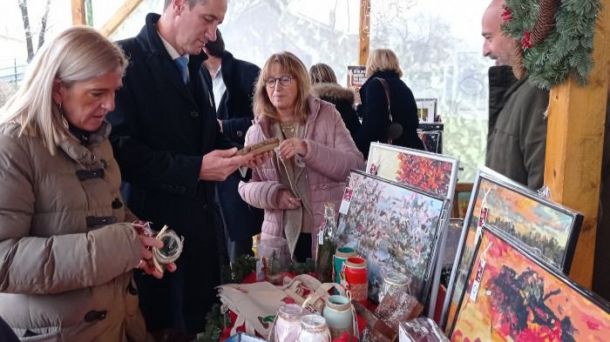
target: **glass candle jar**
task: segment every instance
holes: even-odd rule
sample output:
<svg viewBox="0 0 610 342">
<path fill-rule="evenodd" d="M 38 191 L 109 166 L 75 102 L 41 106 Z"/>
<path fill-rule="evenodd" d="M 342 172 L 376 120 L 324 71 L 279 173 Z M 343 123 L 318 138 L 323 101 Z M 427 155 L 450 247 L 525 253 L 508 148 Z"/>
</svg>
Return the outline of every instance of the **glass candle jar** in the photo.
<svg viewBox="0 0 610 342">
<path fill-rule="evenodd" d="M 341 271 L 345 262 L 348 257 L 355 256 L 356 254 L 355 250 L 350 247 L 345 246 L 337 249 L 333 258 L 333 278 L 335 283 L 341 283 Z"/>
<path fill-rule="evenodd" d="M 351 256 L 353 257 L 348 257 L 343 266 L 342 277 L 342 282 L 347 286 L 345 286 L 351 293 L 352 299 L 363 303 L 367 302 L 368 292 L 368 286 L 367 263 L 365 259 L 359 256 Z"/>
<path fill-rule="evenodd" d="M 300 324 L 300 331 L 298 334 L 296 341 L 299 342 L 331 342 L 331 335 L 325 320 L 324 317 L 317 314 L 311 314 L 302 316 Z"/>
<path fill-rule="evenodd" d="M 385 296 L 398 292 L 403 292 L 410 293 L 409 289 L 411 281 L 410 278 L 403 274 L 395 271 L 387 271 L 383 273 L 383 282 L 381 285 L 379 292 L 379 302 L 381 302 Z"/>
<path fill-rule="evenodd" d="M 282 304 L 279 308 L 273 332 L 273 341 L 278 342 L 290 342 L 295 341 L 300 330 L 300 320 L 304 313 L 303 309 L 298 304 Z"/>
<path fill-rule="evenodd" d="M 354 322 L 353 309 L 350 299 L 347 297 L 339 295 L 332 295 L 327 299 L 326 304 L 323 310 L 323 316 L 325 319 L 331 333 L 333 339 L 337 338 L 345 332 L 348 332 L 351 338 L 353 335 Z"/>
</svg>

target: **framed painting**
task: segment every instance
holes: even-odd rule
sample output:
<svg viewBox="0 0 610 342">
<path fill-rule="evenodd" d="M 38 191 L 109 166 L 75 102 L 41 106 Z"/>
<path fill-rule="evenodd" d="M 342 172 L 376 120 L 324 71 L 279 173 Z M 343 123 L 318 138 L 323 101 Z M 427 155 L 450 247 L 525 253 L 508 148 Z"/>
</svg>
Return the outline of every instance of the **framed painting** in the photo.
<svg viewBox="0 0 610 342">
<path fill-rule="evenodd" d="M 459 242 L 463 225 L 463 219 L 457 218 L 450 218 L 445 239 L 441 248 L 444 251 L 442 260 L 440 260 L 441 270 L 442 271 L 441 284 L 446 287 L 448 285 L 449 279 L 459 244 Z"/>
<path fill-rule="evenodd" d="M 438 245 L 442 217 L 447 210 L 444 199 L 359 171 L 352 171 L 346 191 L 351 192 L 351 196 L 345 196 L 341 207 L 337 236 L 337 245 L 351 247 L 367 260 L 370 299 L 377 302 L 379 287 L 382 283 L 381 270 L 389 270 L 404 274 L 412 279 L 411 286 L 414 295 L 423 302 L 430 285 L 433 255 Z M 349 197 L 349 204 L 345 199 Z"/>
<path fill-rule="evenodd" d="M 450 200 L 453 196 L 457 176 L 458 164 L 457 160 L 446 156 L 396 146 L 373 142 L 370 147 L 366 168 L 367 173 L 378 176 L 384 179 L 406 185 L 437 196 L 440 196 Z"/>
<path fill-rule="evenodd" d="M 462 294 L 452 326 L 450 337 L 452 341 L 606 341 L 610 335 L 610 309 L 608 303 L 577 285 L 538 256 L 531 253 L 531 249 L 501 229 L 485 225 L 475 249 L 474 256 L 468 271 L 466 291 Z"/>
<path fill-rule="evenodd" d="M 417 129 L 418 136 L 423 143 L 424 147 L 427 152 L 438 153 L 442 153 L 442 131 L 426 131 Z"/>
<path fill-rule="evenodd" d="M 434 122 L 437 112 L 437 104 L 438 100 L 435 98 L 423 98 L 414 100 L 416 101 L 418 116 L 419 120 L 423 122 Z"/>
<path fill-rule="evenodd" d="M 542 198 L 536 193 L 490 169 L 483 168 L 479 170 L 474 184 L 468 209 L 465 219 L 459 246 L 452 272 L 440 324 L 451 322 L 460 297 L 465 289 L 465 284 L 468 268 L 471 263 L 476 243 L 481 227 L 486 223 L 497 227 L 525 245 L 532 253 L 537 255 L 557 271 L 568 273 L 582 220 L 582 215 Z"/>
<path fill-rule="evenodd" d="M 367 162 L 366 171 L 379 177 L 421 190 L 428 193 L 445 198 L 449 208 L 451 208 L 457 180 L 458 163 L 456 159 L 437 154 L 379 143 L 371 143 L 369 155 Z M 434 250 L 432 260 L 436 264 L 431 286 L 427 313 L 430 318 L 434 312 L 442 271 L 441 260 L 445 253 L 444 248 L 440 247 Z M 446 219 L 441 222 L 440 246 L 444 243 L 447 230 L 448 220 Z"/>
</svg>

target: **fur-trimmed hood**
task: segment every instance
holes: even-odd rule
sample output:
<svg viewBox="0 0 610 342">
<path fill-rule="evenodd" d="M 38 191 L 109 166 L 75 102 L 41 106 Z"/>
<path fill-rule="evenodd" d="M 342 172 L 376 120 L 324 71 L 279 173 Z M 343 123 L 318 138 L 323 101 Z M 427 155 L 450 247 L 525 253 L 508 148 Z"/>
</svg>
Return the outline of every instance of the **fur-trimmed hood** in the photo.
<svg viewBox="0 0 610 342">
<path fill-rule="evenodd" d="M 318 83 L 312 86 L 313 95 L 317 96 L 323 100 L 334 103 L 341 101 L 347 102 L 351 105 L 353 105 L 355 96 L 352 90 L 343 87 L 335 83 Z"/>
</svg>

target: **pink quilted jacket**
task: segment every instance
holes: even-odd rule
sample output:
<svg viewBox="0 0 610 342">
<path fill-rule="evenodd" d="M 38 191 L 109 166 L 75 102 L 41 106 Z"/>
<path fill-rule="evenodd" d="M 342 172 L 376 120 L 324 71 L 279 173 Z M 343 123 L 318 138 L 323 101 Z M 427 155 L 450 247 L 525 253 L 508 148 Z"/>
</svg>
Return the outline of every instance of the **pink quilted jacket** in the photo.
<svg viewBox="0 0 610 342">
<path fill-rule="evenodd" d="M 326 202 L 334 202 L 337 212 L 345 186 L 345 182 L 351 169 L 360 169 L 364 167 L 363 157 L 356 146 L 340 115 L 332 104 L 311 96 L 308 99 L 310 112 L 306 124 L 304 133 L 308 152 L 304 159 L 314 215 L 314 226 L 311 232 L 315 234 L 323 219 L 323 207 Z M 283 236 L 283 219 L 282 210 L 287 208 L 278 207 L 277 196 L 279 190 L 286 187 L 279 183 L 278 165 L 275 156 L 260 167 L 253 170 L 252 177 L 248 183 L 239 183 L 239 192 L 244 201 L 255 207 L 264 209 L 264 221 L 262 225 L 262 239 L 274 236 Z M 254 144 L 272 136 L 269 119 L 264 117 L 249 128 L 245 140 L 245 146 Z"/>
</svg>

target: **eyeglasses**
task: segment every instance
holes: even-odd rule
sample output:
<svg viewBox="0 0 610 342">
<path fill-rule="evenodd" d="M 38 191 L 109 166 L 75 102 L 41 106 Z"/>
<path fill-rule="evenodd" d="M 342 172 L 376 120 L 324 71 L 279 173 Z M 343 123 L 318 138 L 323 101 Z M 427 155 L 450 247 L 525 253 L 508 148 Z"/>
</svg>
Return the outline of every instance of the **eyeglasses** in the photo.
<svg viewBox="0 0 610 342">
<path fill-rule="evenodd" d="M 291 75 L 284 75 L 279 77 L 273 78 L 274 77 L 269 78 L 265 81 L 266 87 L 271 88 L 275 88 L 278 83 L 283 87 L 284 87 L 288 86 L 291 82 L 293 78 Z"/>
</svg>

